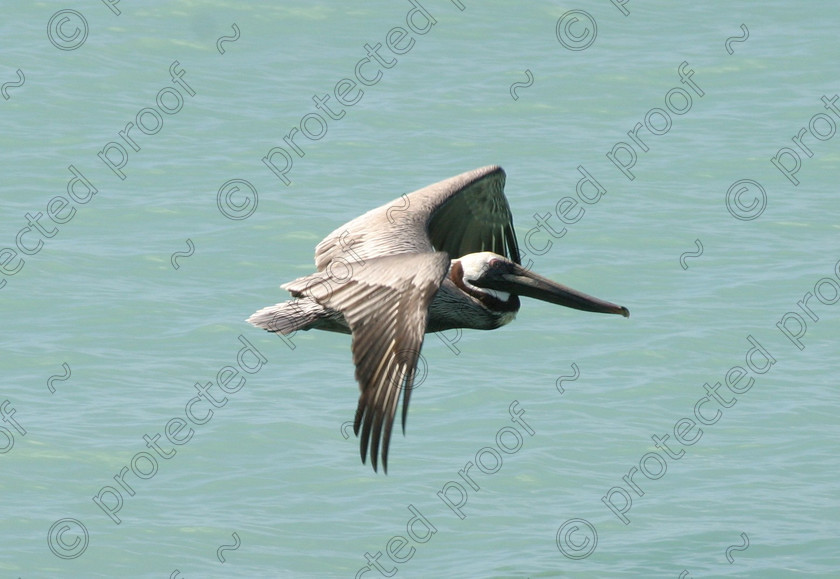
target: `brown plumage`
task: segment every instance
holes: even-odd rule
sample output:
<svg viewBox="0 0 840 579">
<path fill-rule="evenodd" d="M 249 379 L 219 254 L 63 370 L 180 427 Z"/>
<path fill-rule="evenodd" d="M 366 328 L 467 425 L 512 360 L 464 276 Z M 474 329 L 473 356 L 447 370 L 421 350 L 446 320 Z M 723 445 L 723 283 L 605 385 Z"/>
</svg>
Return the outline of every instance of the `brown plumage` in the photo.
<svg viewBox="0 0 840 579">
<path fill-rule="evenodd" d="M 361 392 L 354 422 L 355 434 L 361 433 L 360 450 L 363 463 L 370 448 L 371 464 L 376 471 L 380 447 L 383 467 L 386 472 L 391 432 L 400 394 L 403 398 L 403 432 L 417 364 L 425 333 L 457 328 L 493 329 L 510 322 L 519 308 L 519 294 L 579 309 L 629 316 L 627 309 L 574 291 L 522 268 L 510 210 L 504 194 L 505 174 L 501 167 L 491 166 L 464 173 L 416 191 L 366 213 L 332 232 L 316 246 L 315 261 L 317 272 L 282 285 L 295 299 L 258 310 L 247 321 L 256 326 L 282 334 L 311 329 L 351 333 L 355 373 Z"/>
</svg>

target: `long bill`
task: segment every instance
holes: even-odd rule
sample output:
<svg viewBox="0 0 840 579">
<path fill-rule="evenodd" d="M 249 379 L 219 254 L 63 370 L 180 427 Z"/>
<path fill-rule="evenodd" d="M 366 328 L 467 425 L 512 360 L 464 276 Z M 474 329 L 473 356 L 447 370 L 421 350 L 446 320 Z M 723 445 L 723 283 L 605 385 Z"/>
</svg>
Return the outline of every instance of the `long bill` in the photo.
<svg viewBox="0 0 840 579">
<path fill-rule="evenodd" d="M 472 281 L 476 285 L 487 288 L 533 298 L 575 309 L 599 313 L 618 314 L 629 318 L 629 311 L 626 307 L 596 298 L 553 281 L 530 271 L 519 265 L 514 264 L 510 270 L 492 278 L 484 278 L 480 282 Z"/>
</svg>

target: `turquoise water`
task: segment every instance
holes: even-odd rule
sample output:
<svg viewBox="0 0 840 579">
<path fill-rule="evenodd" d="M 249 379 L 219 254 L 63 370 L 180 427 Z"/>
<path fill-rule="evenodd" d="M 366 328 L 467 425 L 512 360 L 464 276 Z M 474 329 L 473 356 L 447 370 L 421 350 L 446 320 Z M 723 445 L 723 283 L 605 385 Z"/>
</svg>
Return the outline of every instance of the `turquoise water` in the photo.
<svg viewBox="0 0 840 579">
<path fill-rule="evenodd" d="M 574 577 L 835 576 L 839 561 L 837 340 L 840 330 L 840 232 L 835 194 L 840 155 L 835 96 L 838 13 L 823 2 L 653 2 L 587 3 L 420 2 L 431 20 L 406 0 L 360 4 L 195 2 L 77 3 L 68 14 L 63 4 L 23 3 L 4 17 L 0 107 L 3 181 L 0 185 L 0 316 L 4 354 L 0 359 L 1 576 L 6 577 L 422 577 Z M 536 272 L 630 308 L 631 319 L 585 314 L 526 299 L 515 323 L 497 331 L 430 334 L 422 351 L 428 373 L 413 395 L 407 433 L 392 440 L 388 476 L 362 465 L 350 430 L 357 399 L 348 336 L 302 332 L 286 343 L 243 322 L 253 311 L 286 298 L 279 284 L 310 272 L 315 243 L 360 213 L 429 183 L 493 162 L 503 165 L 520 243 Z"/>
</svg>

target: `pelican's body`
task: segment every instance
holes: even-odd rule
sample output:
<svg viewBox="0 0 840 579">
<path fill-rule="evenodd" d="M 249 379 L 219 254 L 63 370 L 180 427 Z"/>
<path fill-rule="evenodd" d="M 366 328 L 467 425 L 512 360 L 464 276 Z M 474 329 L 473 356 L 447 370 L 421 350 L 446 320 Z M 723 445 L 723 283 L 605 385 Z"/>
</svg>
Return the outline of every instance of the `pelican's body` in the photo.
<svg viewBox="0 0 840 579">
<path fill-rule="evenodd" d="M 457 328 L 485 330 L 495 329 L 513 321 L 520 306 L 518 296 L 497 291 L 482 297 L 485 301 L 461 289 L 464 285 L 462 280 L 463 272 L 460 258 L 451 261 L 449 270 L 443 279 L 428 308 L 425 333 L 432 333 Z M 261 310 L 261 318 L 256 318 L 258 312 L 248 320 L 261 328 L 265 326 L 258 321 L 270 321 L 276 324 L 280 323 L 278 315 L 278 306 L 301 309 L 308 306 L 312 308 L 310 314 L 317 312 L 317 320 L 298 329 L 317 329 L 348 334 L 352 333 L 349 325 L 340 311 L 319 305 L 315 300 L 307 301 L 301 295 L 298 301 L 287 302 Z M 485 252 L 473 256 L 490 257 L 496 254 Z M 500 302 L 490 307 L 484 303 L 491 300 Z M 282 287 L 290 289 L 295 281 Z"/>
<path fill-rule="evenodd" d="M 399 397 L 403 393 L 403 430 L 416 366 L 425 333 L 458 328 L 493 330 L 513 320 L 520 306 L 519 294 L 578 309 L 629 316 L 626 308 L 588 296 L 532 273 L 521 266 L 511 213 L 504 192 L 505 172 L 499 167 L 491 166 L 464 173 L 416 191 L 358 217 L 332 232 L 316 248 L 316 273 L 282 285 L 295 299 L 258 310 L 247 321 L 266 330 L 286 334 L 299 330 L 319 329 L 353 334 L 352 351 L 361 393 L 354 426 L 357 436 L 362 428 L 361 455 L 364 463 L 370 442 L 372 466 L 376 470 L 380 435 L 384 435 L 381 459 L 386 470 L 390 436 Z"/>
</svg>

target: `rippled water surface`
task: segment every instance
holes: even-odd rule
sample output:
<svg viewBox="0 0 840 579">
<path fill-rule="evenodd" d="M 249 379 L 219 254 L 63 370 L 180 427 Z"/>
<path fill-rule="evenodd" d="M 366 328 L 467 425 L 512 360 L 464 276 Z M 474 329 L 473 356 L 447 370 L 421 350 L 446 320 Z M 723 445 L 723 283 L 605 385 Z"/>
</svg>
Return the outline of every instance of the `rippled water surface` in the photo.
<svg viewBox="0 0 840 579">
<path fill-rule="evenodd" d="M 821 2 L 645 2 L 601 3 L 406 0 L 390 2 L 148 2 L 18 3 L 3 16 L 0 117 L 0 304 L 3 352 L 0 362 L 1 576 L 6 577 L 574 577 L 835 576 L 839 559 L 838 340 L 840 333 L 840 230 L 836 198 L 840 155 L 836 10 Z M 536 272 L 630 308 L 631 319 L 583 313 L 525 299 L 516 322 L 497 331 L 430 334 L 423 349 L 425 375 L 413 395 L 406 436 L 393 436 L 387 477 L 360 463 L 358 441 L 349 429 L 358 396 L 347 336 L 310 332 L 284 342 L 243 322 L 255 310 L 286 298 L 278 284 L 311 272 L 314 245 L 326 234 L 362 212 L 435 181 L 487 164 L 503 165 L 520 244 Z"/>
</svg>

